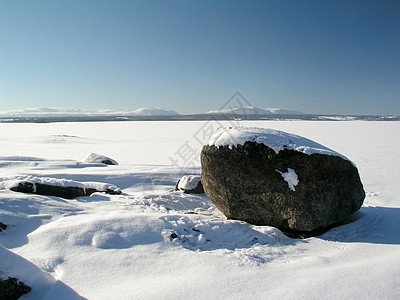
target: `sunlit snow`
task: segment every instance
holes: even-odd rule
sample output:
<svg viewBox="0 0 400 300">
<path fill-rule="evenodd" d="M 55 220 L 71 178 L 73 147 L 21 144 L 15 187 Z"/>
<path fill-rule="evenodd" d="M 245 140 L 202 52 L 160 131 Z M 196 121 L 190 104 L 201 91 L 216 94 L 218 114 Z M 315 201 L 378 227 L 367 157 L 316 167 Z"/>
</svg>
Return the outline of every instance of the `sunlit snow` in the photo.
<svg viewBox="0 0 400 300">
<path fill-rule="evenodd" d="M 400 122 L 320 121 L 309 122 L 295 121 L 290 122 L 244 121 L 234 126 L 269 128 L 276 137 L 277 130 L 291 133 L 290 142 L 284 137 L 286 146 L 296 148 L 301 145 L 331 153 L 332 149 L 350 158 L 358 168 L 367 195 L 363 207 L 343 224 L 320 236 L 303 240 L 290 239 L 274 227 L 253 225 L 224 217 L 206 195 L 186 194 L 174 189 L 181 176 L 201 173 L 199 155 L 202 145 L 207 143 L 217 128 L 233 126 L 229 121 L 179 122 L 144 122 L 103 122 L 36 124 L 0 124 L 0 221 L 8 226 L 0 235 L 0 278 L 15 277 L 31 287 L 32 291 L 24 299 L 179 299 L 396 299 L 400 297 L 398 269 L 400 262 L 400 189 L 398 183 L 400 176 L 399 153 L 400 145 Z M 100 192 L 70 200 L 57 197 L 12 192 L 8 189 L 11 184 L 22 180 L 63 184 L 81 184 L 85 187 L 94 186 L 102 190 L 112 187 L 121 189 L 121 195 L 112 195 Z M 120 164 L 112 166 L 82 161 L 89 153 L 97 153 L 115 159 Z M 281 177 L 296 189 L 296 171 L 288 169 Z M 304 145 L 301 136 L 326 146 Z"/>
</svg>

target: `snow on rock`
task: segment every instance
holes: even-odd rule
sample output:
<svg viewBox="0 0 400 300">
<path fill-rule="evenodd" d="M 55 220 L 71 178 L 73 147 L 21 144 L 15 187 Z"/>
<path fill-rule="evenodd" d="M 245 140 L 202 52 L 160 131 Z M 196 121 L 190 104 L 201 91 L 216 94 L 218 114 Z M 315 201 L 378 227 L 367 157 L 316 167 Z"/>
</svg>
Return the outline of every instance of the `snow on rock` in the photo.
<svg viewBox="0 0 400 300">
<path fill-rule="evenodd" d="M 196 175 L 184 175 L 178 182 L 176 186 L 175 190 L 180 191 L 182 191 L 186 193 L 191 193 L 200 194 L 204 193 L 204 190 L 201 181 L 201 177 Z"/>
<path fill-rule="evenodd" d="M 80 195 L 83 196 L 84 195 L 89 196 L 95 192 L 105 192 L 109 194 L 121 194 L 121 190 L 116 186 L 112 184 L 99 182 L 80 182 L 68 179 L 62 178 L 41 177 L 37 177 L 29 175 L 27 176 L 17 176 L 14 178 L 0 181 L 0 189 L 8 189 L 19 192 L 28 193 L 36 193 L 45 195 L 49 195 L 56 190 L 53 190 L 48 193 L 43 190 L 47 187 L 57 187 L 62 188 L 57 192 L 56 192 L 55 196 L 60 196 L 59 194 L 65 192 L 64 188 L 74 188 L 82 190 L 82 193 L 75 194 L 78 196 Z"/>
<path fill-rule="evenodd" d="M 191 190 L 196 188 L 198 184 L 201 180 L 201 178 L 200 176 L 192 175 L 184 175 L 180 180 L 177 187 L 181 190 Z"/>
<path fill-rule="evenodd" d="M 107 183 L 95 182 L 82 182 L 87 194 L 89 190 L 99 192 L 106 192 L 110 194 L 120 194 L 121 192 L 121 190 L 116 186 L 112 184 Z"/>
<path fill-rule="evenodd" d="M 295 191 L 295 187 L 299 182 L 298 177 L 294 169 L 288 168 L 288 172 L 282 172 L 278 170 L 275 171 L 279 173 L 280 173 L 285 181 L 288 183 L 289 188 L 293 191 Z"/>
<path fill-rule="evenodd" d="M 0 189 L 10 189 L 16 187 L 22 183 L 31 183 L 33 186 L 33 193 L 35 193 L 36 189 L 35 185 L 38 184 L 49 185 L 53 186 L 66 187 L 76 187 L 85 188 L 85 186 L 81 183 L 73 180 L 47 177 L 39 177 L 29 175 L 25 176 L 17 176 L 13 179 L 7 180 L 0 182 Z"/>
<path fill-rule="evenodd" d="M 118 162 L 113 159 L 106 156 L 95 153 L 91 153 L 85 158 L 84 162 L 89 163 L 102 163 L 108 165 L 118 165 Z"/>
<path fill-rule="evenodd" d="M 293 150 L 307 154 L 321 154 L 339 156 L 347 160 L 349 160 L 344 156 L 320 144 L 306 138 L 300 136 L 277 130 L 271 129 L 251 127 L 220 127 L 211 137 L 209 143 L 210 146 L 214 145 L 218 147 L 227 145 L 231 148 L 238 145 L 243 145 L 246 141 L 250 141 L 263 144 L 273 149 L 277 153 L 284 149 Z"/>
<path fill-rule="evenodd" d="M 92 239 L 92 245 L 97 248 L 102 249 L 120 249 L 129 248 L 131 245 L 128 241 L 124 239 L 121 235 L 115 232 L 99 232 L 94 235 Z"/>
</svg>

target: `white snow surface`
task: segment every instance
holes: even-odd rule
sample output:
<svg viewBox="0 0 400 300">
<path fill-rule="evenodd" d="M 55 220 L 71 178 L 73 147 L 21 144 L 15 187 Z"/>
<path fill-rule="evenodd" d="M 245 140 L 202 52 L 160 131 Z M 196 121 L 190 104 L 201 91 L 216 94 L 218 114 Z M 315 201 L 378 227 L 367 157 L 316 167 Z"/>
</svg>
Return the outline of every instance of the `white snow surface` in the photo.
<svg viewBox="0 0 400 300">
<path fill-rule="evenodd" d="M 320 154 L 340 156 L 347 160 L 349 160 L 344 156 L 318 143 L 304 137 L 279 130 L 255 127 L 221 127 L 210 137 L 209 146 L 214 145 L 218 147 L 227 145 L 231 148 L 239 145 L 243 145 L 246 141 L 250 141 L 266 145 L 272 149 L 277 153 L 282 150 L 285 149 L 293 150 L 307 154 Z"/>
<path fill-rule="evenodd" d="M 342 225 L 320 236 L 301 240 L 289 239 L 274 227 L 253 225 L 235 220 L 227 220 L 205 195 L 186 194 L 174 190 L 176 183 L 183 175 L 200 174 L 199 154 L 203 143 L 207 143 L 214 128 L 230 126 L 231 122 L 109 122 L 30 124 L 0 124 L 0 221 L 9 226 L 0 233 L 0 278 L 15 277 L 32 287 L 32 292 L 21 299 L 178 299 L 400 299 L 400 279 L 398 272 L 400 261 L 400 164 L 398 159 L 400 146 L 400 122 L 334 121 L 242 121 L 242 127 L 260 127 L 288 132 L 317 141 L 348 156 L 357 165 L 366 193 L 364 206 Z M 4 187 L 12 180 L 24 180 L 28 178 L 39 180 L 57 179 L 66 184 L 69 180 L 84 184 L 90 182 L 119 187 L 122 192 L 119 196 L 99 193 L 70 200 L 55 197 L 13 192 Z M 106 153 L 119 161 L 120 165 L 112 166 L 81 162 L 82 157 L 91 152 Z"/>
<path fill-rule="evenodd" d="M 288 184 L 289 188 L 293 191 L 295 191 L 295 187 L 299 182 L 298 177 L 294 169 L 290 168 L 286 169 L 289 171 L 285 172 L 282 172 L 278 170 L 275 170 L 279 173 L 280 173 L 283 178 Z"/>
</svg>

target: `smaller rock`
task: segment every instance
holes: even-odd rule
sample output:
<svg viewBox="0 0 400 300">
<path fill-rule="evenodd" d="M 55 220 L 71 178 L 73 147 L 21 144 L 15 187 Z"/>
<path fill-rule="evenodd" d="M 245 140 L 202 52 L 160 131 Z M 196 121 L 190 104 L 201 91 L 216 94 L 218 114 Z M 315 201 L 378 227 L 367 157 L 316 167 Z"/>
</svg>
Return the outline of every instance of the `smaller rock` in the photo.
<svg viewBox="0 0 400 300">
<path fill-rule="evenodd" d="M 85 195 L 85 190 L 81 187 L 69 186 L 65 186 L 46 184 L 41 183 L 37 182 L 34 183 L 30 181 L 22 181 L 9 189 L 15 192 L 26 193 L 32 193 L 42 195 L 55 196 L 67 199 L 72 199 L 76 197 L 83 196 Z"/>
<path fill-rule="evenodd" d="M 54 196 L 60 197 L 66 199 L 72 199 L 78 197 L 80 197 L 85 195 L 85 189 L 81 187 L 71 186 L 67 186 L 65 187 L 61 186 L 36 183 L 36 194 Z"/>
<path fill-rule="evenodd" d="M 111 188 L 107 188 L 105 192 L 106 194 L 115 195 L 119 195 L 121 194 L 121 190 L 118 188 L 115 189 Z"/>
<path fill-rule="evenodd" d="M 116 195 L 121 194 L 121 190 L 117 187 L 113 185 L 104 183 L 90 182 L 82 183 L 66 179 L 44 178 L 35 178 L 31 177 L 29 180 L 25 180 L 14 183 L 9 189 L 16 192 L 39 194 L 37 195 L 55 196 L 67 199 L 71 199 L 83 196 L 89 196 L 96 192 L 103 192 L 107 194 Z"/>
<path fill-rule="evenodd" d="M 0 231 L 1 233 L 3 229 L 4 231 L 7 227 L 7 225 L 1 222 L 0 223 Z"/>
<path fill-rule="evenodd" d="M 85 158 L 84 162 L 89 163 L 102 163 L 108 165 L 118 165 L 118 162 L 113 159 L 106 156 L 95 153 L 91 153 Z"/>
<path fill-rule="evenodd" d="M 10 190 L 15 191 L 13 192 L 30 193 L 35 193 L 36 191 L 36 185 L 33 183 L 29 181 L 23 181 L 21 182 L 20 182 L 16 185 L 11 187 Z"/>
<path fill-rule="evenodd" d="M 85 188 L 85 196 L 90 196 L 94 193 L 98 192 L 102 193 L 103 191 L 105 194 L 116 195 L 120 195 L 122 193 L 120 189 L 118 188 L 107 188 L 104 190 L 99 190 L 95 188 Z"/>
<path fill-rule="evenodd" d="M 175 189 L 177 191 L 182 191 L 185 193 L 189 193 L 200 194 L 204 193 L 204 190 L 201 182 L 201 178 L 200 176 L 190 175 L 184 175 L 177 183 Z"/>
<path fill-rule="evenodd" d="M 25 294 L 28 294 L 31 290 L 31 288 L 15 278 L 10 277 L 6 280 L 1 280 L 0 278 L 0 299 L 6 299 L 11 300 L 18 299 Z"/>
</svg>

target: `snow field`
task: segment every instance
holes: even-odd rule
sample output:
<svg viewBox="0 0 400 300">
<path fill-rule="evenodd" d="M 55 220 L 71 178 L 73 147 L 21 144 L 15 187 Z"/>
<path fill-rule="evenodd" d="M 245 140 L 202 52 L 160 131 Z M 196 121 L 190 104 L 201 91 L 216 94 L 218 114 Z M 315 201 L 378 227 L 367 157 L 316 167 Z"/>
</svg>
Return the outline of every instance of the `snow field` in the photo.
<svg viewBox="0 0 400 300">
<path fill-rule="evenodd" d="M 230 126 L 230 122 L 139 122 L 24 124 L 0 124 L 0 214 L 0 221 L 9 226 L 0 235 L 0 276 L 16 276 L 34 289 L 24 299 L 54 298 L 79 299 L 78 294 L 89 299 L 217 299 L 258 299 L 290 297 L 298 299 L 339 298 L 366 299 L 395 299 L 400 296 L 398 270 L 397 266 L 400 262 L 400 206 L 398 179 L 400 175 L 398 157 L 400 147 L 399 122 L 301 122 L 282 122 L 242 121 L 239 125 L 281 130 L 309 138 L 350 158 L 357 166 L 367 194 L 363 207 L 342 226 L 331 230 L 322 236 L 301 240 L 290 239 L 274 228 L 266 226 L 253 226 L 244 222 L 226 219 L 205 195 L 186 194 L 174 190 L 177 181 L 184 175 L 200 175 L 200 163 L 197 156 L 200 152 L 199 130 L 209 124 L 215 127 Z M 39 180 L 70 180 L 80 183 L 91 182 L 113 185 L 121 189 L 122 195 L 95 193 L 90 196 L 67 200 L 56 197 L 16 193 L 3 188 L 10 182 L 30 177 Z M 115 166 L 84 162 L 85 157 L 92 152 L 115 158 L 119 164 Z M 181 151 L 186 143 L 196 154 L 188 161 L 182 161 Z M 295 177 L 288 168 L 287 182 L 295 187 Z"/>
</svg>

